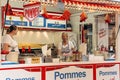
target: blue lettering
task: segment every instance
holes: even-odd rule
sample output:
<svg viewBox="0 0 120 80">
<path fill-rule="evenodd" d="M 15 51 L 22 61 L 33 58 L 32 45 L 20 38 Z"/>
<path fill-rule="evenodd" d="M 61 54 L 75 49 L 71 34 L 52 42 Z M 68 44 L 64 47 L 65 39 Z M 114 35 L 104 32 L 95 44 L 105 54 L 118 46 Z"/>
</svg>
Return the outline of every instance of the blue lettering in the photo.
<svg viewBox="0 0 120 80">
<path fill-rule="evenodd" d="M 22 78 L 22 80 L 28 80 L 28 78 Z"/>
<path fill-rule="evenodd" d="M 64 77 L 65 77 L 63 73 L 60 74 L 60 79 L 64 79 Z"/>
<path fill-rule="evenodd" d="M 35 76 L 34 78 L 33 76 L 31 80 L 35 80 Z"/>
<path fill-rule="evenodd" d="M 55 76 L 54 79 L 57 80 L 57 78 L 59 78 L 63 80 L 64 79 L 75 78 L 79 78 L 86 77 L 86 72 L 75 72 L 69 73 L 71 72 L 65 73 L 55 72 Z"/>
<path fill-rule="evenodd" d="M 99 75 L 102 75 L 102 71 L 99 71 Z"/>
<path fill-rule="evenodd" d="M 65 73 L 65 79 L 68 78 L 72 78 L 73 77 L 71 73 Z"/>
<path fill-rule="evenodd" d="M 107 72 L 99 71 L 99 75 L 102 76 L 113 75 L 117 75 L 117 71 L 111 71 Z"/>
<path fill-rule="evenodd" d="M 83 77 L 86 77 L 86 72 L 83 72 Z"/>
<path fill-rule="evenodd" d="M 6 80 L 35 80 L 35 77 L 31 77 L 27 78 L 15 78 L 17 79 L 10 78 L 6 78 Z"/>
<path fill-rule="evenodd" d="M 56 77 L 59 76 L 59 72 L 55 72 L 55 80 L 56 80 Z"/>
</svg>

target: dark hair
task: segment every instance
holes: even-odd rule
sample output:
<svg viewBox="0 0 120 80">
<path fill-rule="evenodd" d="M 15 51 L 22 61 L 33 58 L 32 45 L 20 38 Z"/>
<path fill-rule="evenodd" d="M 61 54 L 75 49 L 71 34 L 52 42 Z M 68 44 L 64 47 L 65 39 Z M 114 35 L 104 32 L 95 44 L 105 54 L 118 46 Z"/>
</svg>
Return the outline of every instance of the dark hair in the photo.
<svg viewBox="0 0 120 80">
<path fill-rule="evenodd" d="M 10 29 L 7 29 L 6 32 L 8 35 L 10 31 Z"/>
<path fill-rule="evenodd" d="M 11 25 L 9 28 L 9 32 L 13 32 L 12 31 L 17 29 L 17 26 L 15 25 Z"/>
</svg>

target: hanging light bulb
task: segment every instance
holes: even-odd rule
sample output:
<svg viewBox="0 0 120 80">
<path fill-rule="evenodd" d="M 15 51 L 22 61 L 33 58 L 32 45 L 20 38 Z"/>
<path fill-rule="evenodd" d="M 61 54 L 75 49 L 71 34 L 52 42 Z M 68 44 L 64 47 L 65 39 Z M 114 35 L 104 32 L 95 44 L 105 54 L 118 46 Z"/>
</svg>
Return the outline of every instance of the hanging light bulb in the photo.
<svg viewBox="0 0 120 80">
<path fill-rule="evenodd" d="M 65 0 L 65 5 L 67 5 L 67 2 Z"/>
<path fill-rule="evenodd" d="M 82 9 L 81 8 L 81 5 L 79 3 L 78 10 Z"/>
<path fill-rule="evenodd" d="M 117 7 L 117 11 L 118 13 L 120 9 L 118 8 Z"/>
<path fill-rule="evenodd" d="M 73 2 L 72 6 L 76 6 L 75 2 Z"/>
<path fill-rule="evenodd" d="M 96 10 L 97 8 L 96 4 L 95 6 L 94 4 L 93 9 Z"/>
<path fill-rule="evenodd" d="M 69 1 L 68 0 L 68 5 L 72 6 L 71 5 L 73 4 Z"/>
<path fill-rule="evenodd" d="M 68 3 L 69 8 L 71 8 L 72 10 L 73 6 L 72 8 L 72 4 L 69 0 Z"/>
<path fill-rule="evenodd" d="M 112 6 L 110 10 L 113 12 L 114 12 L 114 8 Z"/>
<path fill-rule="evenodd" d="M 89 12 L 96 12 L 94 10 L 94 6 L 92 4 L 89 8 Z"/>
<path fill-rule="evenodd" d="M 45 1 L 48 3 L 50 3 L 50 0 Z"/>
<path fill-rule="evenodd" d="M 42 0 L 42 2 L 45 2 L 45 0 Z"/>
<path fill-rule="evenodd" d="M 76 5 L 78 8 L 80 6 L 78 2 L 77 1 Z"/>
</svg>

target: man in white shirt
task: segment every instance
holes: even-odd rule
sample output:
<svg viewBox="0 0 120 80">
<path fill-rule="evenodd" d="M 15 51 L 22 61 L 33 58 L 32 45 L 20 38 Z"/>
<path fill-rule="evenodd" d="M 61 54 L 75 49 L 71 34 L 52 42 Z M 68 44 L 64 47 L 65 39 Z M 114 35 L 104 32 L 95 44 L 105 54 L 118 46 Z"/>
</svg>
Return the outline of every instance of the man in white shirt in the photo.
<svg viewBox="0 0 120 80">
<path fill-rule="evenodd" d="M 72 55 L 72 51 L 74 51 L 74 46 L 72 42 L 68 40 L 68 34 L 64 32 L 62 34 L 62 42 L 59 43 L 58 50 L 58 54 L 61 56 L 71 56 Z"/>
</svg>

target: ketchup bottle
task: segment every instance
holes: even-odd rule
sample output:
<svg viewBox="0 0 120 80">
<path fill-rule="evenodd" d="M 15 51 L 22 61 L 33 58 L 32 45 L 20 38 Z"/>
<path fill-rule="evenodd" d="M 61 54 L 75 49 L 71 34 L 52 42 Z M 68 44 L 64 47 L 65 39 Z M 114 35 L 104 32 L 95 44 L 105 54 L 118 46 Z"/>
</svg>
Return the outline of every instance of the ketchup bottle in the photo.
<svg viewBox="0 0 120 80">
<path fill-rule="evenodd" d="M 22 53 L 25 53 L 25 46 L 22 46 Z"/>
<path fill-rule="evenodd" d="M 31 50 L 31 46 L 28 46 L 28 51 L 30 54 Z"/>
</svg>

